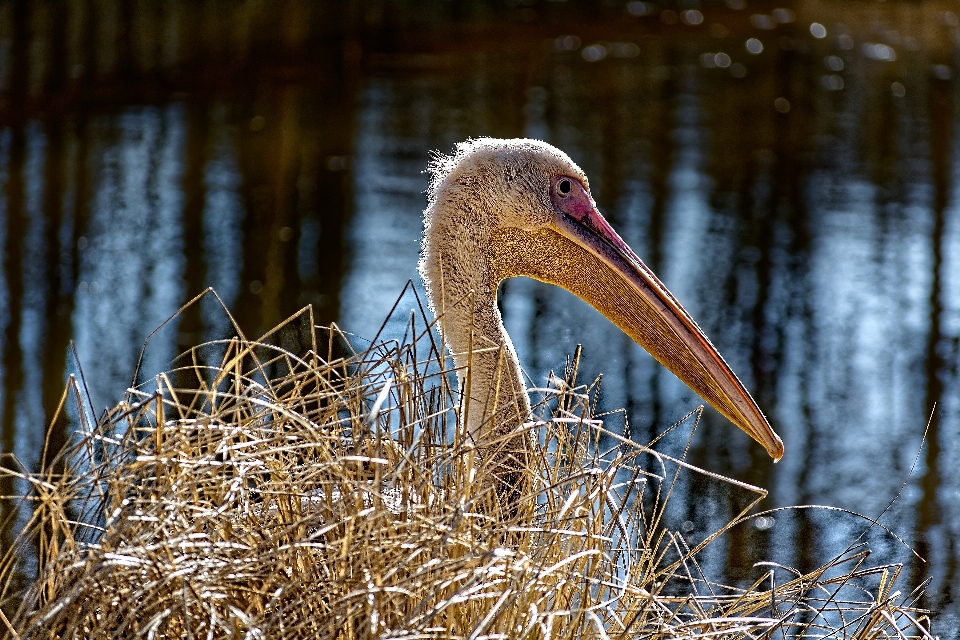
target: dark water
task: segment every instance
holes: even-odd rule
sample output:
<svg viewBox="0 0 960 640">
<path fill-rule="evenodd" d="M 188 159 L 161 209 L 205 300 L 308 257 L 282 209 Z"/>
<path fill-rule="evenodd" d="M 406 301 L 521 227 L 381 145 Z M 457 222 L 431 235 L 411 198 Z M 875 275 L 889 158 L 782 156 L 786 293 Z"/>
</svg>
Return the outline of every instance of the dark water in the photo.
<svg viewBox="0 0 960 640">
<path fill-rule="evenodd" d="M 760 403 L 785 441 L 787 456 L 774 467 L 758 447 L 710 410 L 694 439 L 690 460 L 707 469 L 769 488 L 768 507 L 823 503 L 877 517 L 904 486 L 898 500 L 880 520 L 927 560 L 922 563 L 892 537 L 874 529 L 868 536 L 877 562 L 905 561 L 902 589 L 930 580 L 922 604 L 936 611 L 934 631 L 945 638 L 958 635 L 960 566 L 960 96 L 956 79 L 960 22 L 950 2 L 783 2 L 592 3 L 586 2 L 392 3 L 106 2 L 0 3 L 0 423 L 1 447 L 32 467 L 40 461 L 45 427 L 76 364 L 67 347 L 73 341 L 95 407 L 111 405 L 130 383 L 144 337 L 204 287 L 213 286 L 250 336 L 312 302 L 320 322 L 335 321 L 359 336 L 373 336 L 416 266 L 428 155 L 469 136 L 538 137 L 561 147 L 587 171 L 598 207 L 697 319 Z M 558 289 L 519 278 L 504 285 L 501 307 L 525 368 L 536 382 L 583 343 L 585 378 L 604 373 L 602 407 L 625 408 L 635 439 L 648 440 L 698 405 L 699 399 L 585 303 Z M 813 512 L 786 512 L 739 530 L 706 561 L 706 569 L 735 582 L 757 579 L 751 563 L 764 558 L 805 569 L 842 551 L 865 527 L 863 520 Z M 184 347 L 226 334 L 230 326 L 211 304 L 185 313 L 150 340 L 144 376 L 162 371 Z M 723 521 L 730 505 L 689 484 L 686 517 L 691 536 Z"/>
</svg>

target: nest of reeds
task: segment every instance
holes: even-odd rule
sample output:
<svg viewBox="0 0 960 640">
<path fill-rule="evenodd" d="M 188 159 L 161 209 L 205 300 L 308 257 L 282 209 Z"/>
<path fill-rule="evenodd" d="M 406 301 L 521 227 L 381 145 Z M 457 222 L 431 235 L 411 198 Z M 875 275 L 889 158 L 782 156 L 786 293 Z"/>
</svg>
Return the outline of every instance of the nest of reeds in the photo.
<svg viewBox="0 0 960 640">
<path fill-rule="evenodd" d="M 502 509 L 497 498 L 495 456 L 481 453 L 460 433 L 459 406 L 450 368 L 426 322 L 411 322 L 407 341 L 376 343 L 358 352 L 336 327 L 314 327 L 309 308 L 259 340 L 235 339 L 199 346 L 180 357 L 170 372 L 127 392 L 125 399 L 94 422 L 77 380 L 69 383 L 57 419 L 70 413 L 78 429 L 72 442 L 39 473 L 15 472 L 32 487 L 19 506 L 32 516 L 0 566 L 7 637 L 34 638 L 732 638 L 764 636 L 861 638 L 928 637 L 925 617 L 894 589 L 897 566 L 865 568 L 866 551 L 857 548 L 818 568 L 777 584 L 765 573 L 748 589 L 722 587 L 700 574 L 696 557 L 717 536 L 744 520 L 764 491 L 751 488 L 756 498 L 726 527 L 695 546 L 663 523 L 666 504 L 677 479 L 700 470 L 608 431 L 594 415 L 594 388 L 578 384 L 576 356 L 552 383 L 538 409 L 540 420 L 529 425 L 535 441 L 527 492 L 512 509 Z M 305 354 L 280 346 L 297 322 L 307 325 Z M 32 577 L 19 591 L 16 575 Z"/>
</svg>

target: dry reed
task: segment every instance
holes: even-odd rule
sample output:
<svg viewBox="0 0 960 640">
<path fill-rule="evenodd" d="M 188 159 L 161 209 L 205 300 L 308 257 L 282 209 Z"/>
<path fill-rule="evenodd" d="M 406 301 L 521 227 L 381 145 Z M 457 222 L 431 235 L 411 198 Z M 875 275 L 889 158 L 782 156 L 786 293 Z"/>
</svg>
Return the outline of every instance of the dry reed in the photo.
<svg viewBox="0 0 960 640">
<path fill-rule="evenodd" d="M 63 421 L 69 403 L 79 431 L 73 442 L 39 473 L 5 471 L 31 483 L 23 505 L 33 516 L 0 566 L 8 638 L 713 638 L 798 637 L 871 638 L 929 637 L 926 619 L 894 587 L 898 566 L 866 568 L 864 549 L 855 549 L 814 570 L 772 587 L 769 571 L 749 589 L 728 588 L 708 581 L 698 570 L 697 554 L 718 535 L 742 521 L 765 492 L 714 476 L 756 496 L 734 521 L 694 548 L 663 523 L 666 504 L 677 479 L 701 471 L 609 432 L 594 417 L 594 389 L 577 385 L 577 357 L 544 395 L 540 422 L 529 425 L 537 440 L 530 494 L 507 516 L 498 509 L 488 461 L 459 432 L 451 372 L 422 316 L 410 318 L 410 338 L 353 352 L 338 328 L 314 328 L 309 308 L 259 340 L 236 339 L 195 348 L 180 358 L 172 371 L 127 392 L 126 399 L 93 423 L 83 402 L 82 384 L 71 379 L 56 417 Z M 307 325 L 305 356 L 280 346 L 298 321 Z M 16 590 L 15 575 L 37 574 L 25 589 Z"/>
</svg>

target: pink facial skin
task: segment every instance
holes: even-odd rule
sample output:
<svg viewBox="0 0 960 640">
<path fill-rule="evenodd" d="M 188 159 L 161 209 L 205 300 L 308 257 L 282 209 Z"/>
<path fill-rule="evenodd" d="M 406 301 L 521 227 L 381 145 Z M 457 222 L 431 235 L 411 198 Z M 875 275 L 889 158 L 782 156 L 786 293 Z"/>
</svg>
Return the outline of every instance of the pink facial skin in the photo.
<svg viewBox="0 0 960 640">
<path fill-rule="evenodd" d="M 572 217 L 583 224 L 596 230 L 598 229 L 596 222 L 605 222 L 597 210 L 594 200 L 579 181 L 573 178 L 561 175 L 551 178 L 551 198 L 554 205 L 558 210 Z"/>
<path fill-rule="evenodd" d="M 551 178 L 551 199 L 555 208 L 562 213 L 567 215 L 586 227 L 614 248 L 637 267 L 641 268 L 645 271 L 649 271 L 597 210 L 595 202 L 589 193 L 577 179 L 562 175 Z"/>
</svg>

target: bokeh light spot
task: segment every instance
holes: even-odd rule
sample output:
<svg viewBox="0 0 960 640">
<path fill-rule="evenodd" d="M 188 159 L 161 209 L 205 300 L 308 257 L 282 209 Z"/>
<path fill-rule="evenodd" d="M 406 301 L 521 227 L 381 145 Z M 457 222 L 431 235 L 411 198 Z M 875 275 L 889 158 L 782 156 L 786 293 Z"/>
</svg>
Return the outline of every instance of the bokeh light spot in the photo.
<svg viewBox="0 0 960 640">
<path fill-rule="evenodd" d="M 951 69 L 947 65 L 941 64 L 933 65 L 931 71 L 934 77 L 940 80 L 949 80 L 952 75 Z"/>
<path fill-rule="evenodd" d="M 630 15 L 640 17 L 650 15 L 655 13 L 655 7 L 648 3 L 635 0 L 627 3 L 627 10 Z"/>
<path fill-rule="evenodd" d="M 701 24 L 704 20 L 703 14 L 699 11 L 692 9 L 681 12 L 680 17 L 685 24 L 693 26 Z"/>
<path fill-rule="evenodd" d="M 772 16 L 764 14 L 753 14 L 750 19 L 752 25 L 758 29 L 769 30 L 776 28 L 777 22 Z"/>
<path fill-rule="evenodd" d="M 792 10 L 785 8 L 777 8 L 772 11 L 772 15 L 777 22 L 783 24 L 792 23 L 795 19 L 795 15 Z"/>
<path fill-rule="evenodd" d="M 608 52 L 606 47 L 600 44 L 593 44 L 584 48 L 581 54 L 584 59 L 589 62 L 597 62 L 607 57 Z"/>
<path fill-rule="evenodd" d="M 581 42 L 579 37 L 573 35 L 559 36 L 554 42 L 554 45 L 557 50 L 564 51 L 571 51 L 579 49 Z"/>
<path fill-rule="evenodd" d="M 844 82 L 842 76 L 831 74 L 829 75 L 825 75 L 821 77 L 821 85 L 824 89 L 832 91 L 838 91 L 844 89 Z"/>
</svg>

